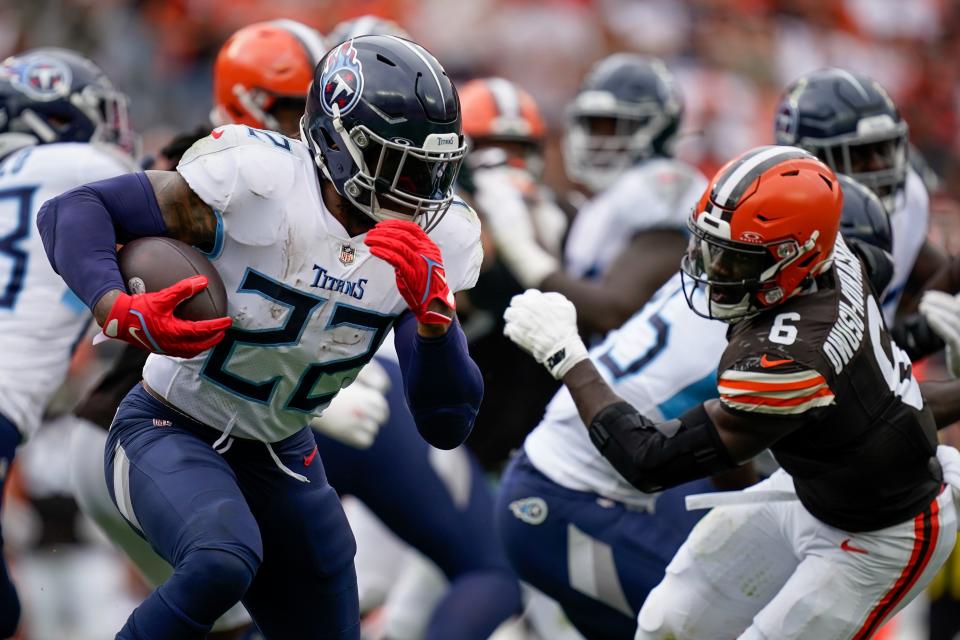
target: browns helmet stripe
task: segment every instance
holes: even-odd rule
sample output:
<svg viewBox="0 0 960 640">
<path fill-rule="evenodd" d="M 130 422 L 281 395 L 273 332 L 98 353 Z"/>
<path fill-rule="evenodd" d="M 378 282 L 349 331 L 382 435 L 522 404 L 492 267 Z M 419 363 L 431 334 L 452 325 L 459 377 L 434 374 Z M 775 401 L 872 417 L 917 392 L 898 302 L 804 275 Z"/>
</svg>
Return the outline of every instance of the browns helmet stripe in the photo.
<svg viewBox="0 0 960 640">
<path fill-rule="evenodd" d="M 510 82 L 501 78 L 491 78 L 486 81 L 487 87 L 490 91 L 500 115 L 512 118 L 517 118 L 521 117 L 520 106 L 520 97 L 517 92 L 515 86 Z"/>
<path fill-rule="evenodd" d="M 809 153 L 796 147 L 778 146 L 766 146 L 757 149 L 743 157 L 715 179 L 710 196 L 712 214 L 728 221 L 740 199 L 751 184 L 763 173 L 780 162 L 805 157 L 812 157 Z"/>
<path fill-rule="evenodd" d="M 304 48 L 311 63 L 315 67 L 326 53 L 327 47 L 320 34 L 315 30 L 302 23 L 293 20 L 285 19 L 276 19 L 268 23 L 284 29 L 297 39 Z"/>
</svg>

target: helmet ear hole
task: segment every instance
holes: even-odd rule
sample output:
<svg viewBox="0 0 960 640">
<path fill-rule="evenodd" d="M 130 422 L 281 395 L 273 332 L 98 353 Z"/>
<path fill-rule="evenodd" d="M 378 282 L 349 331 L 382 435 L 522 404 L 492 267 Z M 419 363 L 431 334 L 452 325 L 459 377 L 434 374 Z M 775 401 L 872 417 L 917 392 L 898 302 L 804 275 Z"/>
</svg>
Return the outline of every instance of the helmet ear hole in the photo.
<svg viewBox="0 0 960 640">
<path fill-rule="evenodd" d="M 319 128 L 321 134 L 323 137 L 326 146 L 332 150 L 339 151 L 339 147 L 330 134 L 323 126 Z"/>
</svg>

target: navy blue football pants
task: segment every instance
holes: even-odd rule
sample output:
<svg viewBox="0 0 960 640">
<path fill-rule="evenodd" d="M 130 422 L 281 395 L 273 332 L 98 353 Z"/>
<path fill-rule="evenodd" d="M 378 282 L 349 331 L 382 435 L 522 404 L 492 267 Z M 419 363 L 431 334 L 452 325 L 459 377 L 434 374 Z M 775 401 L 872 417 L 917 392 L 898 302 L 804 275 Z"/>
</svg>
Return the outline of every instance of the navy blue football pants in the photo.
<svg viewBox="0 0 960 640">
<path fill-rule="evenodd" d="M 6 562 L 3 556 L 3 544 L 2 533 L 0 533 L 0 638 L 7 638 L 13 635 L 18 625 L 21 611 L 20 603 L 14 586 L 10 578 Z M 5 485 L 15 453 L 17 447 L 21 439 L 20 432 L 13 423 L 0 413 L 0 507 L 2 502 Z"/>
<path fill-rule="evenodd" d="M 666 567 L 693 527 L 706 511 L 685 511 L 685 495 L 715 491 L 709 480 L 698 480 L 666 491 L 657 498 L 654 513 L 632 509 L 594 493 L 570 490 L 555 483 L 534 467 L 522 451 L 509 465 L 503 477 L 496 505 L 496 525 L 510 562 L 521 578 L 557 601 L 577 629 L 589 640 L 633 640 L 636 628 L 636 617 L 647 595 L 663 578 Z"/>
<path fill-rule="evenodd" d="M 337 495 L 329 485 L 311 431 L 307 428 L 269 447 L 264 443 L 234 437 L 219 445 L 220 454 L 212 446 L 222 434 L 196 422 L 158 401 L 138 385 L 123 399 L 109 434 L 105 454 L 105 477 L 115 503 L 126 518 L 174 568 L 174 573 L 135 610 L 117 637 L 122 640 L 186 640 L 204 638 L 215 620 L 240 599 L 267 639 L 359 639 L 359 607 L 354 566 L 355 543 Z"/>
<path fill-rule="evenodd" d="M 457 478 L 443 477 L 431 460 L 431 447 L 420 437 L 406 404 L 399 365 L 390 359 L 376 358 L 390 376 L 391 384 L 387 397 L 391 414 L 369 449 L 356 449 L 319 434 L 315 438 L 331 484 L 338 492 L 358 497 L 399 537 L 436 563 L 450 581 L 450 588 L 436 608 L 427 631 L 427 640 L 486 640 L 502 621 L 521 610 L 521 593 L 516 576 L 510 568 L 494 530 L 492 493 L 476 460 L 464 446 L 459 449 L 461 467 L 453 470 Z"/>
</svg>

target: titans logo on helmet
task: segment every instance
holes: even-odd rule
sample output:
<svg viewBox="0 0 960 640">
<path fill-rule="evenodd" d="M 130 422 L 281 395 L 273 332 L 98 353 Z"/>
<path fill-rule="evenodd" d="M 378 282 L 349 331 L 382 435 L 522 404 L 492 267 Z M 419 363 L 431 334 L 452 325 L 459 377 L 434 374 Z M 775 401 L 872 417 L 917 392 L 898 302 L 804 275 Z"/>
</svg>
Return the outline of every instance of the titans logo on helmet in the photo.
<svg viewBox="0 0 960 640">
<path fill-rule="evenodd" d="M 337 106 L 342 116 L 352 110 L 359 101 L 362 94 L 364 81 L 361 62 L 357 58 L 357 52 L 353 46 L 353 40 L 348 40 L 328 54 L 321 77 L 321 82 L 323 86 L 322 103 L 323 108 L 329 115 L 334 116 L 333 105 Z"/>
<path fill-rule="evenodd" d="M 0 66 L 0 76 L 9 77 L 12 86 L 32 99 L 40 101 L 52 101 L 69 95 L 70 91 L 72 76 L 70 68 L 56 59 L 41 55 L 10 58 Z"/>
</svg>

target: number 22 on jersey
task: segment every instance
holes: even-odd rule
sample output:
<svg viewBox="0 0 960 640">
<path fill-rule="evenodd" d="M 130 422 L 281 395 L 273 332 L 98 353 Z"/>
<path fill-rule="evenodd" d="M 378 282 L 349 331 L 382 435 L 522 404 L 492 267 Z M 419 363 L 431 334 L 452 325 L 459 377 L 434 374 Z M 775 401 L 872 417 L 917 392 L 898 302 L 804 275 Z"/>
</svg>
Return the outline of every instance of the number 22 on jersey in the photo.
<svg viewBox="0 0 960 640">
<path fill-rule="evenodd" d="M 299 344 L 309 320 L 329 299 L 310 295 L 272 279 L 252 269 L 248 269 L 237 292 L 257 294 L 289 310 L 282 325 L 276 328 L 255 330 L 230 329 L 223 340 L 212 349 L 201 371 L 203 377 L 223 388 L 250 401 L 270 405 L 281 380 L 281 375 L 262 381 L 249 380 L 227 370 L 231 358 L 238 345 L 265 348 L 291 347 Z M 336 303 L 324 330 L 333 330 L 344 325 L 373 333 L 367 349 L 356 356 L 311 364 L 302 372 L 294 390 L 284 403 L 284 408 L 310 413 L 329 402 L 340 388 L 340 382 L 368 362 L 393 324 L 396 316 L 379 314 L 369 310 L 341 303 Z M 340 376 L 330 391 L 316 394 L 312 391 L 325 377 Z"/>
</svg>

